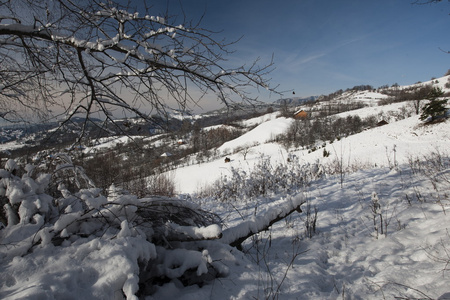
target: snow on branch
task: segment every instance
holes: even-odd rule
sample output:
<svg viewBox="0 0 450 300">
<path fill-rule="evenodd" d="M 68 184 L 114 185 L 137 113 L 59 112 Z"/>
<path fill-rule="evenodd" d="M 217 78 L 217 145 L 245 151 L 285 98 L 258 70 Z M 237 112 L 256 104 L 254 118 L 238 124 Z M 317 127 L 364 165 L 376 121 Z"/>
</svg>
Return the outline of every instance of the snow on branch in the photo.
<svg viewBox="0 0 450 300">
<path fill-rule="evenodd" d="M 26 291 L 28 298 L 38 298 L 49 282 L 61 287 L 59 296 L 73 294 L 73 288 L 85 291 L 89 298 L 104 298 L 113 299 L 123 293 L 127 299 L 138 299 L 137 294 L 152 294 L 152 290 L 141 290 L 145 287 L 153 288 L 157 281 L 181 280 L 185 284 L 199 284 L 223 275 L 224 268 L 214 263 L 207 248 L 197 246 L 201 241 L 218 238 L 222 232 L 215 214 L 202 211 L 198 205 L 185 200 L 166 198 L 139 198 L 111 185 L 107 198 L 101 194 L 101 189 L 90 187 L 75 187 L 70 191 L 61 179 L 70 179 L 83 170 L 70 166 L 70 158 L 59 155 L 59 165 L 49 164 L 55 168 L 53 175 L 40 173 L 35 166 L 27 165 L 24 171 L 15 160 L 10 159 L 0 171 L 0 203 L 6 210 L 0 212 L 0 255 L 3 269 L 12 269 L 11 278 L 19 278 L 2 291 L 2 295 L 11 298 L 21 298 L 17 291 Z M 16 270 L 9 267 L 22 259 L 40 266 L 32 283 L 20 274 L 24 269 Z M 66 279 L 60 274 L 84 274 L 91 267 L 97 276 L 92 280 L 73 280 L 73 284 L 67 285 Z M 182 245 L 186 240 L 192 248 Z M 58 186 L 56 191 L 51 187 Z M 47 261 L 52 256 L 52 262 Z"/>
<path fill-rule="evenodd" d="M 222 231 L 221 227 L 217 224 L 211 224 L 213 225 L 199 227 L 195 226 L 181 226 L 173 223 L 169 223 L 168 226 L 172 231 L 172 235 L 168 237 L 168 240 L 188 241 L 199 240 L 206 240 L 217 239 L 222 236 Z"/>
<path fill-rule="evenodd" d="M 83 107 L 88 118 L 92 112 L 100 110 L 107 116 L 110 108 L 116 106 L 145 118 L 146 114 L 141 111 L 142 103 L 158 113 L 167 106 L 165 95 L 175 100 L 179 108 L 197 104 L 198 98 L 191 95 L 192 86 L 200 93 L 200 98 L 208 94 L 214 94 L 227 105 L 236 95 L 246 102 L 258 99 L 245 91 L 247 87 L 262 88 L 277 92 L 269 86 L 267 75 L 272 69 L 272 61 L 260 67 L 258 60 L 248 66 L 226 67 L 227 56 L 233 52 L 227 49 L 234 43 L 219 42 L 214 39 L 213 33 L 196 25 L 192 27 L 185 24 L 171 24 L 171 18 L 150 15 L 146 12 L 143 17 L 129 7 L 123 7 L 119 2 L 111 1 L 107 3 L 75 3 L 65 0 L 58 0 L 53 3 L 56 9 L 48 10 L 25 0 L 29 4 L 35 12 L 33 20 L 7 2 L 0 10 L 0 15 L 10 13 L 11 15 L 0 20 L 0 52 L 4 57 L 0 69 L 0 76 L 3 82 L 0 97 L 8 99 L 12 91 L 25 95 L 24 103 L 32 105 L 37 97 L 48 104 L 58 93 L 70 97 L 69 106 L 63 107 L 68 114 L 75 107 Z M 131 94 L 130 100 L 123 99 L 119 90 L 124 94 Z M 17 65 L 17 59 L 24 62 Z"/>
</svg>

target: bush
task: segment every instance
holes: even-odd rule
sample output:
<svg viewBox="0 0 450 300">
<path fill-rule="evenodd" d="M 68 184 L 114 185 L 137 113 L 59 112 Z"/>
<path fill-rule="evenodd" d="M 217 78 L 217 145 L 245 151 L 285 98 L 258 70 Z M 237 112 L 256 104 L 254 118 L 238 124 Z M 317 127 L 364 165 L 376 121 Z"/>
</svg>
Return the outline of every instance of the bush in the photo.
<svg viewBox="0 0 450 300">
<path fill-rule="evenodd" d="M 147 178 L 146 186 L 147 184 L 148 195 L 153 195 L 173 197 L 175 194 L 175 181 L 173 177 L 168 174 L 157 174 Z"/>
<path fill-rule="evenodd" d="M 203 196 L 209 196 L 219 201 L 226 202 L 239 200 L 251 200 L 261 196 L 269 196 L 276 193 L 290 194 L 294 194 L 303 188 L 308 182 L 321 176 L 323 168 L 319 163 L 313 164 L 300 164 L 299 159 L 295 156 L 290 157 L 287 163 L 274 166 L 270 163 L 270 158 L 262 156 L 259 161 L 251 171 L 247 172 L 240 169 L 231 168 L 231 176 L 224 176 L 213 184 L 213 186 L 203 192 Z"/>
<path fill-rule="evenodd" d="M 70 267 L 85 268 L 88 262 L 95 270 L 96 278 L 87 292 L 96 297 L 113 299 L 116 292 L 122 293 L 129 299 L 137 299 L 136 294 L 150 295 L 155 285 L 175 280 L 184 284 L 200 283 L 223 274 L 224 269 L 215 265 L 210 256 L 206 244 L 200 247 L 194 242 L 209 239 L 218 239 L 221 235 L 220 220 L 216 215 L 202 210 L 196 205 L 188 201 L 164 197 L 142 198 L 132 195 L 113 185 L 108 189 L 108 197 L 103 196 L 101 189 L 90 186 L 90 182 L 81 169 L 71 164 L 66 155 L 60 155 L 58 160 L 48 168 L 54 168 L 53 175 L 42 173 L 33 166 L 27 165 L 21 177 L 17 176 L 22 170 L 13 160 L 9 160 L 4 169 L 0 169 L 0 200 L 5 209 L 0 216 L 6 227 L 1 229 L 1 239 L 0 256 L 4 262 L 29 256 L 29 261 L 37 261 L 42 267 L 46 277 L 63 287 L 61 272 L 49 269 L 46 265 L 49 253 L 61 264 L 61 259 L 70 259 Z M 156 180 L 159 186 L 166 186 L 166 178 L 162 176 Z M 193 249 L 187 249 L 182 245 L 182 241 L 190 241 Z M 55 185 L 57 192 L 49 193 Z M 71 184 L 73 190 L 69 190 L 66 184 Z M 120 261 L 120 268 L 114 263 L 108 263 Z M 92 259 L 92 257 L 105 257 L 105 259 Z M 182 262 L 173 258 L 186 258 Z M 74 254 L 81 250 L 82 255 Z M 39 285 L 38 275 L 35 283 Z"/>
</svg>

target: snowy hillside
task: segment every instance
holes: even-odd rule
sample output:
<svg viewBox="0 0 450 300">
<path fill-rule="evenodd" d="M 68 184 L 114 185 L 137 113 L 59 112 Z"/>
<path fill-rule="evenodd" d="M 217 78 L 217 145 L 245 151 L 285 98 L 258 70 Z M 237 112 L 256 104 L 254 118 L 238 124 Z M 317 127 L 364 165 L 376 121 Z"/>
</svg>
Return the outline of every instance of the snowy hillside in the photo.
<svg viewBox="0 0 450 300">
<path fill-rule="evenodd" d="M 251 168 L 259 160 L 262 155 L 270 157 L 274 162 L 286 161 L 288 155 L 297 155 L 302 161 L 310 163 L 318 161 L 325 165 L 330 163 L 339 158 L 343 158 L 348 166 L 358 165 L 362 167 L 389 166 L 406 163 L 412 156 L 424 155 L 433 150 L 443 151 L 450 148 L 450 129 L 448 123 L 439 123 L 432 128 L 421 125 L 417 115 L 412 117 L 380 127 L 373 128 L 326 145 L 324 149 L 332 154 L 328 157 L 323 157 L 322 149 L 312 153 L 307 150 L 288 150 L 276 143 L 271 143 L 276 136 L 286 131 L 294 119 L 277 118 L 273 119 L 269 118 L 255 128 L 236 139 L 226 143 L 219 148 L 224 157 L 199 165 L 176 169 L 174 173 L 179 193 L 194 193 L 207 184 L 211 184 L 221 176 L 229 174 L 232 168 Z M 384 116 L 389 121 L 396 119 L 388 117 L 401 113 L 405 103 L 396 103 L 392 105 L 369 107 L 336 115 L 344 118 L 349 115 L 357 115 L 362 117 L 375 116 Z M 227 164 L 223 163 L 226 155 L 230 158 L 231 162 Z M 243 151 L 246 147 L 248 153 L 244 160 Z"/>
<path fill-rule="evenodd" d="M 450 79 L 450 75 L 446 75 L 448 76 L 445 76 L 427 81 L 423 82 L 419 82 L 411 85 L 402 86 L 399 88 L 404 89 L 405 89 L 413 87 L 418 87 L 427 85 L 431 85 L 439 88 L 446 92 L 450 91 L 450 89 L 447 84 L 448 83 Z"/>
<path fill-rule="evenodd" d="M 285 133 L 295 121 L 274 113 L 238 122 L 244 134 L 221 145 L 205 161 L 193 163 L 195 155 L 189 156 L 189 162 L 167 172 L 176 184 L 177 197 L 137 197 L 112 184 L 106 197 L 85 175 L 82 168 L 75 166 L 68 155 L 57 154 L 51 169 L 45 170 L 40 166 L 20 166 L 11 158 L 0 170 L 0 197 L 6 213 L 0 216 L 8 226 L 0 229 L 0 299 L 300 299 L 450 299 L 448 267 L 450 263 L 450 195 L 450 120 L 426 126 L 405 102 L 381 106 L 370 106 L 332 116 L 344 118 L 357 115 L 364 119 L 370 115 L 389 123 L 332 141 L 318 141 L 315 147 L 286 147 L 276 142 L 277 137 Z M 85 149 L 86 154 L 128 142 L 128 138 L 99 139 L 99 144 Z M 162 141 L 142 138 L 149 149 Z M 372 101 L 377 95 L 358 95 Z M 209 133 L 220 127 L 214 126 L 203 130 Z M 176 139 L 169 144 L 175 148 Z"/>
<path fill-rule="evenodd" d="M 181 192 L 190 193 L 198 191 L 222 177 L 232 177 L 234 169 L 244 169 L 248 172 L 266 156 L 273 164 L 285 163 L 288 156 L 296 155 L 302 164 L 320 163 L 326 167 L 343 163 L 343 177 L 338 173 L 312 182 L 297 197 L 305 197 L 310 208 L 317 209 L 317 233 L 306 239 L 308 216 L 303 213 L 294 215 L 244 246 L 244 255 L 233 249 L 231 256 L 221 261 L 230 268 L 230 274 L 225 278 L 201 289 L 179 289 L 175 286 L 161 288 L 154 299 L 165 297 L 176 299 L 212 298 L 217 299 L 257 299 L 268 298 L 291 299 L 386 299 L 401 298 L 450 299 L 448 270 L 450 239 L 448 231 L 449 218 L 448 213 L 449 206 L 450 168 L 449 154 L 450 144 L 450 125 L 449 121 L 431 126 L 423 126 L 416 116 L 375 128 L 326 145 L 325 149 L 332 154 L 324 158 L 321 150 L 310 153 L 306 150 L 286 150 L 274 142 L 253 146 L 244 161 L 243 153 L 232 154 L 230 164 L 220 160 L 176 170 L 176 178 Z M 254 201 L 244 200 L 231 203 L 201 202 L 203 206 L 220 213 L 225 220 L 225 228 L 237 222 L 244 216 L 266 207 L 276 207 L 285 196 L 277 194 Z M 283 118 L 267 121 L 241 137 L 226 144 L 228 151 L 242 148 L 271 135 L 269 128 L 274 128 L 273 134 L 278 133 L 281 125 L 290 126 Z M 379 113 L 378 108 L 369 107 L 353 113 L 364 114 Z M 399 103 L 384 107 L 384 112 L 400 109 Z"/>
</svg>

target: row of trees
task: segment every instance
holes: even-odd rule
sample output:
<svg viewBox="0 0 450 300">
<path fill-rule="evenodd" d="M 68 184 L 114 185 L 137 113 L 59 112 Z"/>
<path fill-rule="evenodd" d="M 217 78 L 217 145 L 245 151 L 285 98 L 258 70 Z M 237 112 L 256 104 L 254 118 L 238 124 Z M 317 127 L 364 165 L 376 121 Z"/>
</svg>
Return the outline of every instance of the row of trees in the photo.
<svg viewBox="0 0 450 300">
<path fill-rule="evenodd" d="M 149 143 L 146 139 L 138 138 L 126 144 L 119 143 L 114 147 L 87 155 L 82 153 L 74 154 L 76 163 L 83 166 L 88 176 L 106 193 L 110 185 L 114 184 L 123 188 L 140 197 L 151 195 L 161 195 L 170 196 L 175 193 L 175 185 L 169 176 L 160 175 L 182 165 L 188 165 L 202 160 L 212 155 L 213 149 L 232 139 L 236 138 L 241 134 L 241 130 L 228 126 L 223 126 L 206 130 L 201 129 L 198 125 L 190 125 L 186 124 L 179 133 L 165 134 L 160 138 Z M 170 153 L 170 156 L 161 157 L 162 153 Z M 182 138 L 183 144 L 177 142 Z"/>
<path fill-rule="evenodd" d="M 299 119 L 295 120 L 284 136 L 278 138 L 286 147 L 313 146 L 319 141 L 333 141 L 342 137 L 357 133 L 367 128 L 373 127 L 377 125 L 378 121 L 376 116 L 372 116 L 362 119 L 357 115 L 344 118 L 333 118 L 329 116 L 334 113 L 328 114 L 326 109 L 321 115 L 314 119 L 309 118 Z M 446 94 L 439 88 L 426 85 L 419 88 L 413 88 L 400 91 L 397 95 L 397 99 L 402 99 L 402 101 L 409 100 L 413 107 L 416 114 L 419 115 L 421 120 L 428 120 L 432 122 L 438 119 L 446 114 L 447 108 L 446 106 L 447 100 L 442 97 Z M 423 105 L 424 100 L 428 100 L 427 104 Z M 404 114 L 407 113 L 405 109 Z"/>
<path fill-rule="evenodd" d="M 433 91 L 434 87 L 431 85 L 425 85 L 421 86 L 415 86 L 407 88 L 399 89 L 392 89 L 384 90 L 383 93 L 391 97 L 384 100 L 380 101 L 379 105 L 383 105 L 391 103 L 398 102 L 410 101 L 413 105 L 415 109 L 415 113 L 419 115 L 421 107 L 421 102 L 429 97 L 430 93 Z"/>
<path fill-rule="evenodd" d="M 328 118 L 318 118 L 314 120 L 306 119 L 299 119 L 295 120 L 284 135 L 278 137 L 278 141 L 286 147 L 301 147 L 299 146 L 305 147 L 309 146 L 314 147 L 318 141 L 333 141 L 342 137 L 360 132 L 366 128 L 375 126 L 378 120 L 374 116 L 363 119 L 356 115 L 354 116 L 349 116 L 345 118 L 338 118 L 334 119 Z"/>
</svg>

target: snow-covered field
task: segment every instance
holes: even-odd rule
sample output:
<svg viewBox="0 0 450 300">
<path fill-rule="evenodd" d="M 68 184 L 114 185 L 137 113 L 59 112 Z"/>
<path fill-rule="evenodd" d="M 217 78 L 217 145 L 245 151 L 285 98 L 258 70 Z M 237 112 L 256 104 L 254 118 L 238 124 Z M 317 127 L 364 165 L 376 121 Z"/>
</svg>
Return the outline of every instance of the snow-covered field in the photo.
<svg viewBox="0 0 450 300">
<path fill-rule="evenodd" d="M 450 121 L 424 127 L 416 116 L 362 132 L 325 146 L 330 155 L 324 158 L 322 149 L 310 153 L 301 149 L 287 149 L 270 141 L 290 126 L 291 120 L 271 117 L 251 121 L 255 128 L 237 139 L 224 144 L 221 148 L 224 158 L 178 169 L 173 174 L 180 194 L 195 194 L 224 176 L 231 176 L 232 168 L 250 170 L 265 157 L 271 160 L 272 165 L 288 163 L 286 158 L 296 156 L 300 164 L 318 164 L 328 168 L 341 162 L 341 172 L 316 179 L 294 194 L 271 194 L 255 199 L 241 199 L 231 202 L 217 202 L 207 198 L 193 200 L 205 210 L 217 213 L 222 219 L 224 236 L 244 222 L 255 224 L 292 205 L 304 201 L 302 213 L 295 212 L 283 220 L 276 223 L 267 231 L 247 240 L 241 251 L 217 240 L 199 242 L 203 251 L 164 251 L 165 259 L 174 265 L 161 265 L 162 272 L 173 272 L 193 268 L 202 274 L 205 261 L 211 262 L 222 275 L 202 286 L 194 285 L 185 287 L 176 279 L 155 288 L 154 294 L 145 299 L 393 299 L 450 299 L 450 278 L 448 272 L 450 245 L 450 201 L 449 197 L 450 179 Z M 41 178 L 29 183 L 28 189 L 21 194 L 18 187 L 14 188 L 13 201 L 26 201 L 28 207 L 21 213 L 34 215 L 34 222 L 0 230 L 0 299 L 133 299 L 138 287 L 139 261 L 149 261 L 162 254 L 161 249 L 140 238 L 141 233 L 131 226 L 132 209 L 125 213 L 113 210 L 118 203 L 136 204 L 138 200 L 130 196 L 104 198 L 93 190 L 79 195 L 68 195 L 61 203 L 67 214 L 46 229 L 37 212 L 45 211 L 47 200 L 39 189 L 49 178 Z M 96 209 L 102 203 L 112 205 L 101 213 L 121 215 L 117 232 L 111 227 L 100 234 L 87 222 L 82 230 L 97 233 L 83 237 L 76 236 L 70 224 L 81 216 L 76 203 L 80 198 Z M 309 238 L 305 223 L 310 224 L 316 208 L 317 214 L 315 230 Z M 59 247 L 50 242 L 54 231 L 65 239 Z M 40 240 L 41 244 L 28 251 L 26 245 Z M 244 151 L 233 153 L 237 148 L 251 147 L 244 159 Z M 0 174 L 4 183 L 9 173 L 4 170 Z M 216 228 L 201 233 L 218 234 Z M 231 159 L 231 163 L 224 163 L 225 154 Z M 425 160 L 428 164 L 417 163 Z"/>
</svg>

